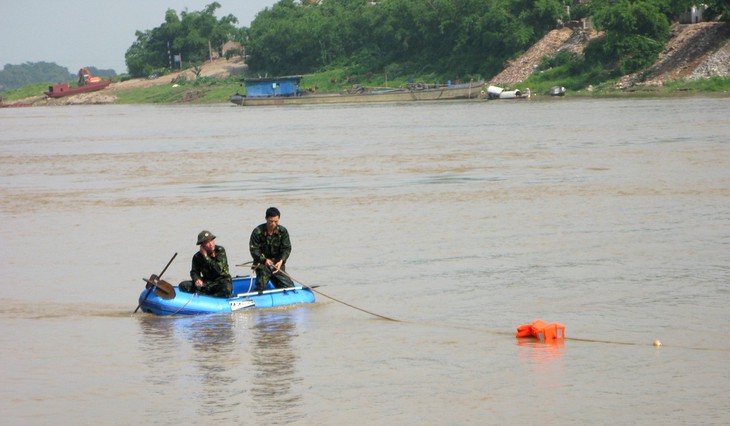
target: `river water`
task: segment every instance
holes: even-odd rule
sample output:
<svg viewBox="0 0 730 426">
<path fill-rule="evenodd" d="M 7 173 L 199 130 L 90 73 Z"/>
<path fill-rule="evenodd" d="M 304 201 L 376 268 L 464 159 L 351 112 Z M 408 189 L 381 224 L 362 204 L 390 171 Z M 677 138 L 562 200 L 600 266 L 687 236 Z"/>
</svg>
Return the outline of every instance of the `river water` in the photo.
<svg viewBox="0 0 730 426">
<path fill-rule="evenodd" d="M 226 104 L 210 106 L 91 106 L 7 109 L 0 112 L 0 178 L 3 278 L 0 288 L 0 411 L 6 424 L 130 425 L 135 424 L 555 424 L 730 424 L 730 345 L 724 332 L 730 319 L 730 98 L 689 97 L 677 99 L 560 99 L 334 106 L 240 108 Z M 134 311 L 145 277 L 161 271 L 174 253 L 180 253 L 163 277 L 174 284 L 187 278 L 198 232 L 207 228 L 227 250 L 234 274 L 246 274 L 248 236 L 271 204 L 282 210 L 281 224 L 290 229 L 294 250 L 287 269 L 292 276 L 322 292 L 314 305 L 212 316 L 163 318 Z M 516 327 L 538 319 L 565 324 L 567 340 L 554 344 L 515 338 Z M 396 320 L 390 321 L 347 306 L 326 296 Z"/>
</svg>

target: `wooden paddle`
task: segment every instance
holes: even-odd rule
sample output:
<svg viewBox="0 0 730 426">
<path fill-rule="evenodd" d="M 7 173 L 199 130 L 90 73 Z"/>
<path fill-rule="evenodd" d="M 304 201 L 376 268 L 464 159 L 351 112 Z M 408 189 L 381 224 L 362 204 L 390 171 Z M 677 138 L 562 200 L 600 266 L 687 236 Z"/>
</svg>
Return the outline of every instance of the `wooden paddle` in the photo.
<svg viewBox="0 0 730 426">
<path fill-rule="evenodd" d="M 149 288 L 152 288 L 154 285 L 154 293 L 163 299 L 168 300 L 173 299 L 176 295 L 176 293 L 173 286 L 169 283 L 164 280 L 153 281 L 149 279 L 143 278 Z"/>
<path fill-rule="evenodd" d="M 145 302 L 152 291 L 156 286 L 157 285 L 153 285 L 149 287 L 149 288 L 143 299 L 136 308 L 133 313 L 136 313 L 144 302 Z M 176 257 L 178 253 L 176 251 L 172 257 L 161 273 L 159 275 L 157 278 L 158 282 L 160 280 L 162 276 Z M 151 283 L 150 281 L 143 278 L 146 282 Z M 169 287 L 172 288 L 172 286 Z M 174 294 L 174 289 L 173 292 Z"/>
</svg>

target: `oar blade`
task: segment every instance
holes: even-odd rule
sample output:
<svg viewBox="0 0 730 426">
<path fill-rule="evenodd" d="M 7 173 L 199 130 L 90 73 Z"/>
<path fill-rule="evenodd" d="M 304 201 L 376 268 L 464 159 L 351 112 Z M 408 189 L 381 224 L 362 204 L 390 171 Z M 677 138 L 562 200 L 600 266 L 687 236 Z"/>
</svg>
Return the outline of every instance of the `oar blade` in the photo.
<svg viewBox="0 0 730 426">
<path fill-rule="evenodd" d="M 146 286 L 149 289 L 153 288 L 156 295 L 164 299 L 168 300 L 174 298 L 176 294 L 174 287 L 169 283 L 163 280 L 159 280 L 155 282 L 148 279 L 142 278 L 147 283 Z"/>
<path fill-rule="evenodd" d="M 147 283 L 146 287 L 148 290 L 143 299 L 134 310 L 134 313 L 136 313 L 149 296 L 151 291 L 154 284 L 150 280 L 154 279 L 155 281 L 159 280 L 164 273 L 168 268 L 176 257 L 178 253 L 176 252 L 169 261 L 159 276 L 151 276 L 149 280 L 144 278 L 142 279 Z M 174 288 L 170 287 L 172 290 L 172 297 L 175 297 L 174 292 Z"/>
<path fill-rule="evenodd" d="M 169 283 L 163 280 L 157 282 L 155 290 L 155 294 L 159 297 L 163 299 L 168 300 L 173 299 L 176 295 L 174 287 Z"/>
</svg>

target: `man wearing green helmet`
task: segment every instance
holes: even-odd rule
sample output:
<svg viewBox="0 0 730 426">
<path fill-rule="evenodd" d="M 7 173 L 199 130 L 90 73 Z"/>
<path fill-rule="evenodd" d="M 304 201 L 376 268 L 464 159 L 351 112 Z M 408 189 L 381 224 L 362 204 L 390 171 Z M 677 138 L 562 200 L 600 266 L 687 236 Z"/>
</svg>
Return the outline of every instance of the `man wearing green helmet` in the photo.
<svg viewBox="0 0 730 426">
<path fill-rule="evenodd" d="M 226 298 L 231 296 L 232 290 L 232 281 L 228 265 L 226 253 L 224 247 L 215 245 L 215 235 L 208 231 L 203 230 L 198 235 L 197 243 L 200 247 L 199 251 L 194 254 L 190 274 L 192 281 L 185 281 L 179 284 L 179 290 L 189 293 L 196 292 L 216 297 L 221 297 Z"/>
</svg>

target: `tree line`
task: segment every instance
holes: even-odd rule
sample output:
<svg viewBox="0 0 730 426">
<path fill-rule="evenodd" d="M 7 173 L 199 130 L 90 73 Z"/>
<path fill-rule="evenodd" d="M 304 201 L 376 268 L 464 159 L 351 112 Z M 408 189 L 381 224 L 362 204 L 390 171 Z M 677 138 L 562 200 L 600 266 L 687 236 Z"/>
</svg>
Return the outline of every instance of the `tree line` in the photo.
<svg viewBox="0 0 730 426">
<path fill-rule="evenodd" d="M 316 4 L 299 3 L 293 0 L 281 0 L 271 8 L 260 12 L 244 35 L 250 69 L 277 74 L 306 73 L 336 67 L 352 68 L 354 72 L 386 72 L 390 74 L 447 75 L 452 78 L 480 75 L 493 75 L 500 71 L 504 60 L 526 49 L 556 25 L 557 20 L 564 17 L 565 8 L 561 0 L 386 0 L 375 2 L 356 0 L 329 0 Z"/>
<path fill-rule="evenodd" d="M 190 63 L 201 62 L 208 57 L 211 44 L 216 49 L 228 40 L 238 41 L 246 48 L 247 62 L 252 73 L 274 75 L 302 74 L 343 68 L 355 73 L 385 73 L 402 76 L 411 74 L 443 76 L 449 78 L 490 77 L 501 71 L 505 62 L 523 52 L 561 22 L 591 17 L 597 29 L 605 31 L 605 36 L 591 43 L 585 54 L 586 62 L 623 73 L 632 72 L 653 62 L 669 37 L 669 26 L 689 7 L 696 4 L 696 0 L 594 0 L 586 4 L 567 0 L 324 0 L 318 2 L 281 0 L 271 7 L 259 12 L 249 28 L 234 26 L 238 21 L 232 14 L 217 20 L 214 13 L 221 5 L 215 1 L 199 12 L 183 12 L 179 15 L 172 9 L 168 10 L 163 24 L 151 30 L 137 33 L 137 39 L 126 53 L 127 66 L 132 76 L 143 76 L 170 66 L 171 54 L 179 54 Z M 730 0 L 707 0 L 709 16 L 728 16 Z"/>
<path fill-rule="evenodd" d="M 277 74 L 307 73 L 334 67 L 348 67 L 357 72 L 394 72 L 398 74 L 431 74 L 443 76 L 481 76 L 489 78 L 502 70 L 505 61 L 518 56 L 562 22 L 591 17 L 596 29 L 605 31 L 605 36 L 591 43 L 586 53 L 586 62 L 620 73 L 634 72 L 654 62 L 670 35 L 670 24 L 691 6 L 697 4 L 697 0 L 595 0 L 586 3 L 569 0 L 399 0 L 366 1 L 360 0 L 326 0 L 313 4 L 291 0 L 282 0 L 260 13 L 244 33 L 249 65 L 252 69 Z M 711 0 L 703 2 L 710 7 L 705 13 L 709 17 L 728 16 L 730 0 Z"/>
<path fill-rule="evenodd" d="M 209 58 L 212 49 L 218 50 L 223 43 L 230 40 L 241 40 L 243 30 L 235 27 L 239 20 L 234 15 L 228 15 L 219 19 L 215 16 L 215 11 L 221 7 L 219 3 L 213 2 L 205 7 L 202 11 L 184 11 L 179 14 L 173 9 L 168 9 L 161 25 L 151 30 L 135 32 L 136 40 L 125 54 L 125 61 L 130 75 L 134 77 L 144 77 L 162 70 L 173 68 L 175 55 L 179 56 L 182 62 L 188 64 L 198 64 Z"/>
<path fill-rule="evenodd" d="M 136 41 L 126 50 L 125 59 L 131 77 L 142 77 L 171 68 L 175 54 L 182 58 L 184 68 L 201 63 L 209 58 L 212 50 L 218 51 L 227 40 L 238 41 L 245 47 L 250 73 L 274 75 L 305 74 L 342 68 L 353 74 L 385 73 L 394 77 L 431 75 L 451 79 L 474 77 L 489 78 L 502 70 L 505 62 L 519 55 L 561 22 L 590 17 L 597 29 L 605 31 L 605 36 L 590 42 L 582 58 L 567 58 L 575 63 L 574 72 L 584 72 L 586 67 L 600 67 L 616 74 L 633 72 L 654 62 L 670 35 L 670 24 L 697 0 L 593 0 L 588 3 L 577 3 L 573 0 L 324 0 L 318 2 L 282 0 L 259 12 L 249 28 L 236 26 L 238 19 L 231 14 L 218 19 L 214 14 L 222 6 L 214 1 L 200 11 L 184 11 L 179 14 L 168 8 L 161 25 L 150 30 L 136 31 Z M 39 81 L 67 81 L 76 77 L 64 68 L 42 62 L 37 64 L 7 65 L 0 73 L 0 85 L 10 88 Z M 730 14 L 730 0 L 706 0 L 706 16 L 727 19 Z"/>
</svg>

